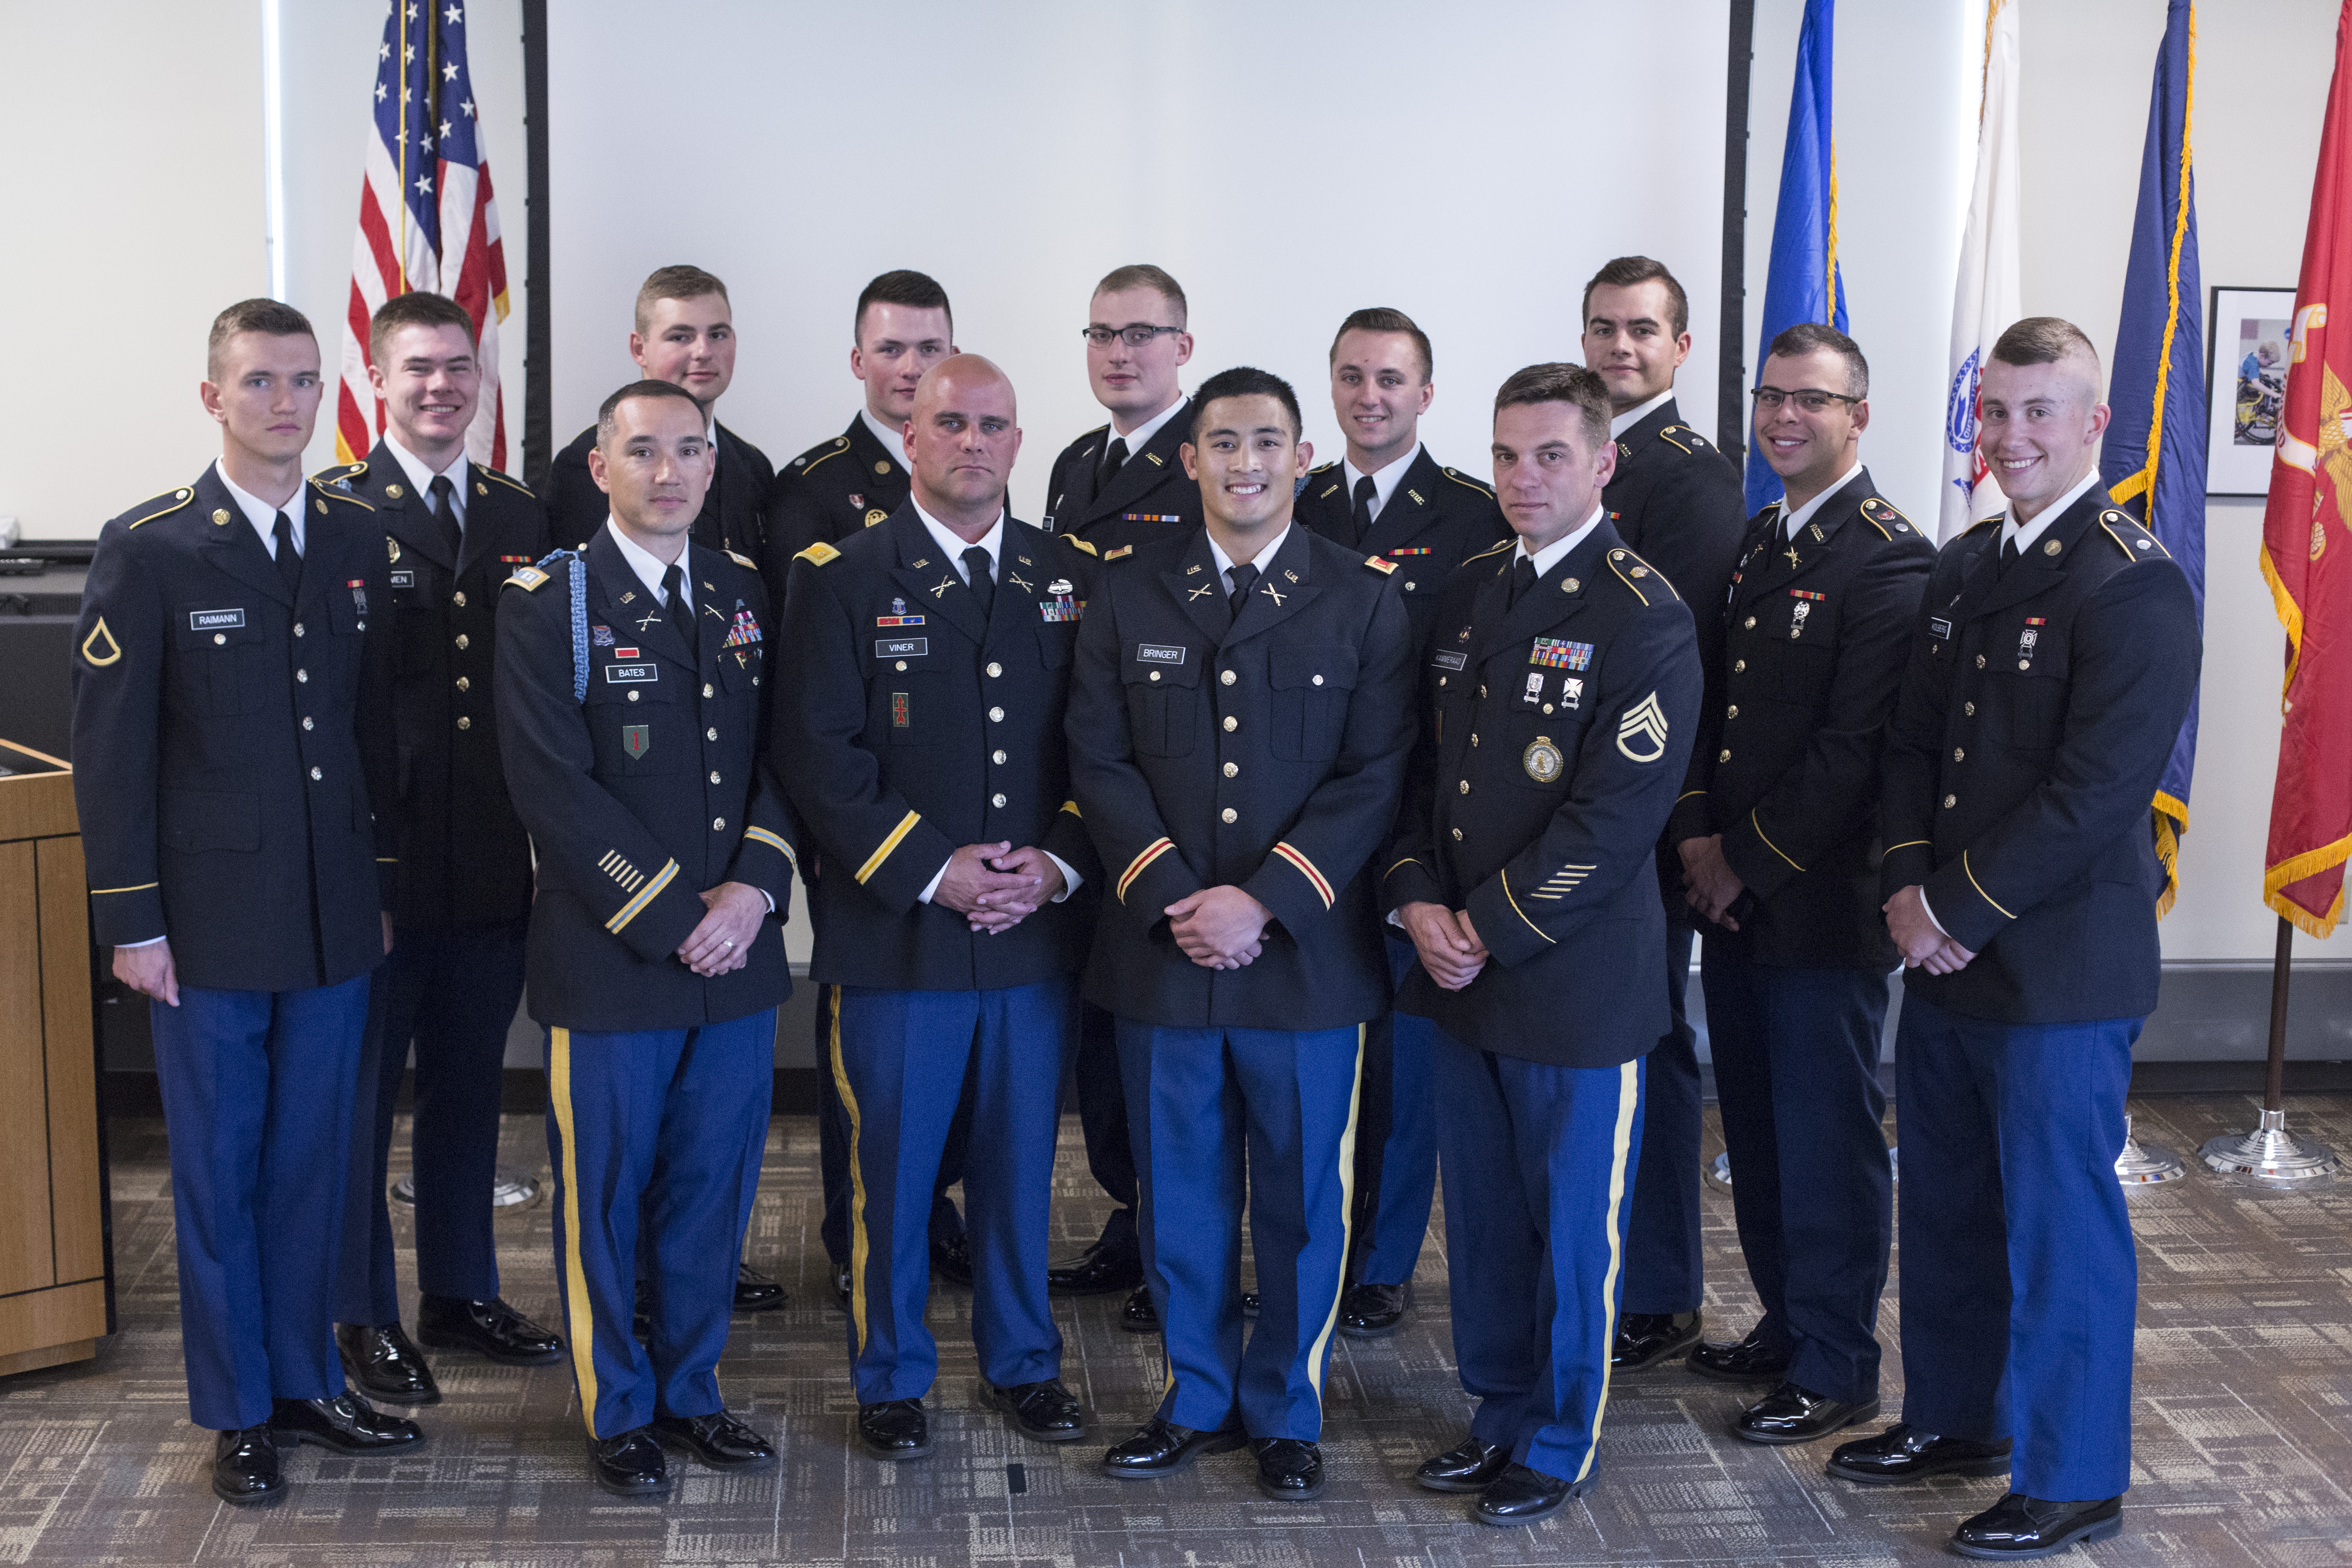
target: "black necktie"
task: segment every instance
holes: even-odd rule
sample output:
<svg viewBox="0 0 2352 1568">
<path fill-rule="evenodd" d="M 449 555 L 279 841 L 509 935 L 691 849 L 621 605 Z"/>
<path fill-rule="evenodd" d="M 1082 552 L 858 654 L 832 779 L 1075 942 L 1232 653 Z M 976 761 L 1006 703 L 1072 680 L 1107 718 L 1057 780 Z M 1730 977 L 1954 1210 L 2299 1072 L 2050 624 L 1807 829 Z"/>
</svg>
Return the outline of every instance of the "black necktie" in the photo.
<svg viewBox="0 0 2352 1568">
<path fill-rule="evenodd" d="M 1259 571 L 1253 564 L 1236 563 L 1228 570 L 1233 585 L 1229 599 L 1229 610 L 1236 620 L 1244 610 L 1250 591 L 1259 576 Z"/>
<path fill-rule="evenodd" d="M 962 551 L 961 559 L 966 570 L 970 590 L 978 604 L 982 621 L 986 622 L 992 614 L 995 585 L 992 564 L 986 549 L 978 545 Z"/>
<path fill-rule="evenodd" d="M 1123 438 L 1114 438 L 1106 452 L 1097 487 L 1097 494 L 1107 487 L 1123 465 L 1129 455 L 1129 446 Z"/>
<path fill-rule="evenodd" d="M 690 657 L 698 658 L 695 620 L 681 567 L 674 562 L 665 572 L 663 584 L 667 599 L 667 608 L 674 628 L 684 642 Z"/>
<path fill-rule="evenodd" d="M 2016 535 L 2012 534 L 2004 538 L 1999 559 L 1999 571 L 2004 574 L 2021 559 Z"/>
<path fill-rule="evenodd" d="M 285 511 L 276 512 L 273 531 L 276 565 L 289 599 L 299 601 L 302 570 L 302 559 L 293 541 L 291 522 Z"/>
<path fill-rule="evenodd" d="M 434 501 L 434 517 L 437 532 L 454 570 L 459 559 L 462 542 L 461 532 L 451 498 L 455 487 L 446 474 L 434 477 L 429 488 Z"/>
<path fill-rule="evenodd" d="M 1532 559 L 1523 554 L 1517 560 L 1513 569 L 1509 593 L 1508 607 L 1515 607 L 1524 595 L 1535 587 L 1538 576 Z"/>
<path fill-rule="evenodd" d="M 1371 505 L 1376 494 L 1373 479 L 1368 475 L 1358 478 L 1352 491 L 1352 513 L 1355 533 L 1354 542 L 1360 546 L 1369 535 L 1373 522 Z"/>
</svg>

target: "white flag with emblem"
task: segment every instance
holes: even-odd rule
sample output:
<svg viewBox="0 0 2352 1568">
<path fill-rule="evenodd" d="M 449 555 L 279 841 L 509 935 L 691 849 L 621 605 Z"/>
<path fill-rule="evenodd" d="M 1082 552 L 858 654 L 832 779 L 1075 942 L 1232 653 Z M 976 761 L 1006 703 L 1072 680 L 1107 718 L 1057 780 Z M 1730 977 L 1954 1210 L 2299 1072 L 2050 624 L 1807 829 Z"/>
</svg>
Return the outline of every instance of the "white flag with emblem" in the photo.
<svg viewBox="0 0 2352 1568">
<path fill-rule="evenodd" d="M 2020 269 L 2019 7 L 2022 0 L 1990 0 L 1987 27 L 1979 137 L 1974 183 L 1959 256 L 1951 332 L 1944 475 L 1938 521 L 1939 543 L 2004 507 L 2006 498 L 1987 474 L 1976 449 L 1979 374 L 1994 341 L 2022 315 Z"/>
<path fill-rule="evenodd" d="M 1617 746 L 1622 753 L 1637 763 L 1654 763 L 1664 755 L 1668 724 L 1654 691 L 1622 716 L 1618 728 Z M 1647 741 L 1647 751 L 1636 749 L 1634 743 Z"/>
</svg>

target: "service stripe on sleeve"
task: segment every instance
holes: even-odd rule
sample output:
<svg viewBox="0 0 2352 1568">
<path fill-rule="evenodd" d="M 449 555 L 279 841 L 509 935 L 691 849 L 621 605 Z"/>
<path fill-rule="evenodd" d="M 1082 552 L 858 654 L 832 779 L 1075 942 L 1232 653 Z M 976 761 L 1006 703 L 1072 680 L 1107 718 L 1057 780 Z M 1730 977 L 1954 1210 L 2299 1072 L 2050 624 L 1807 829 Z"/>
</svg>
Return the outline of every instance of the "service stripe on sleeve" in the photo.
<svg viewBox="0 0 2352 1568">
<path fill-rule="evenodd" d="M 895 850 L 919 820 L 919 813 L 910 810 L 896 826 L 856 873 L 854 880 L 862 886 Z"/>
<path fill-rule="evenodd" d="M 1134 858 L 1120 877 L 1116 886 L 1116 894 L 1123 904 L 1129 889 L 1136 879 L 1160 856 L 1173 848 L 1172 841 L 1163 836 L 1154 841 Z"/>
<path fill-rule="evenodd" d="M 1273 852 L 1293 865 L 1309 883 L 1328 910 L 1335 902 L 1333 891 L 1327 880 L 1307 856 L 1286 841 L 1277 841 L 1273 847 Z"/>
<path fill-rule="evenodd" d="M 623 930 L 635 916 L 676 875 L 678 869 L 676 861 L 670 860 L 606 925 L 607 930 L 616 934 Z"/>
<path fill-rule="evenodd" d="M 791 862 L 796 866 L 797 862 L 796 856 L 790 845 L 778 835 L 765 829 L 754 826 L 745 829 L 744 838 L 766 844 L 779 852 Z"/>
</svg>

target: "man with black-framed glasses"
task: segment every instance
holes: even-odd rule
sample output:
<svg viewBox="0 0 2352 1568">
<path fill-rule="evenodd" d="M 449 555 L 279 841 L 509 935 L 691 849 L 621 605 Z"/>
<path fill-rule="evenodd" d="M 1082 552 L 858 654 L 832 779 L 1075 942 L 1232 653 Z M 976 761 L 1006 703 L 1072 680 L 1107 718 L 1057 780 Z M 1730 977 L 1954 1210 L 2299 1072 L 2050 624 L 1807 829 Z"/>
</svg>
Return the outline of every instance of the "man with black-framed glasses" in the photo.
<svg viewBox="0 0 2352 1568">
<path fill-rule="evenodd" d="M 1858 451 L 1869 417 L 1867 364 L 1857 344 L 1831 327 L 1805 322 L 1775 338 L 1754 390 L 1753 438 L 1786 493 L 1755 517 L 1743 542 L 1729 596 L 1705 612 L 1718 622 L 1719 656 L 1708 668 L 1695 760 L 1667 831 L 1684 868 L 1687 904 L 1707 922 L 1701 976 L 1739 1237 L 1764 1313 L 1743 1339 L 1696 1347 L 1690 1370 L 1719 1380 L 1771 1385 L 1732 1425 L 1735 1437 L 1770 1446 L 1808 1442 L 1877 1415 L 1880 1351 L 1874 1327 L 1892 1239 L 1892 1176 L 1877 1068 L 1896 949 L 1879 914 L 1877 810 L 1880 756 L 1934 548 L 1874 487 Z"/>
<path fill-rule="evenodd" d="M 1111 419 L 1065 447 L 1053 465 L 1041 526 L 1108 561 L 1159 538 L 1198 531 L 1203 519 L 1201 488 L 1187 476 L 1179 454 L 1192 423 L 1178 374 L 1193 351 L 1184 292 L 1175 279 L 1159 266 L 1138 264 L 1114 268 L 1095 287 L 1083 333 L 1091 391 Z M 1128 1291 L 1120 1326 L 1142 1333 L 1160 1327 L 1144 1281 L 1135 1219 L 1139 1189 L 1109 1013 L 1088 1004 L 1084 1012 L 1075 1073 L 1090 1171 L 1117 1205 L 1098 1239 L 1078 1257 L 1049 1271 L 1049 1287 L 1059 1295 L 1087 1295 Z"/>
</svg>

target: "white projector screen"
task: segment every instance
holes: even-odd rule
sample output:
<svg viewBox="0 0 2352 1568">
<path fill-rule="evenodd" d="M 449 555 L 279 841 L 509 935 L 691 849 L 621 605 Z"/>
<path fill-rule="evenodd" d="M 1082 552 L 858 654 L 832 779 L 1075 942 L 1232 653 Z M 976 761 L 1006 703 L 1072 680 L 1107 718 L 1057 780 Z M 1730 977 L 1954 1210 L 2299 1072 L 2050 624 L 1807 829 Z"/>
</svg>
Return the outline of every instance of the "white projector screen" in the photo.
<svg viewBox="0 0 2352 1568">
<path fill-rule="evenodd" d="M 1297 386 L 1318 462 L 1340 455 L 1325 357 L 1339 319 L 1360 306 L 1402 308 L 1433 339 L 1437 395 L 1423 429 L 1435 458 L 1486 478 L 1491 395 L 1506 374 L 1529 361 L 1579 358 L 1579 294 L 1600 263 L 1630 251 L 1664 259 L 1687 288 L 1696 344 L 1680 376 L 1685 419 L 1714 435 L 1721 235 L 1725 0 L 1645 6 L 1519 0 L 1444 9 L 1383 0 L 1336 9 L 1260 3 L 856 6 L 571 0 L 550 9 L 552 410 L 558 444 L 586 425 L 602 398 L 634 373 L 625 348 L 635 289 L 656 266 L 691 261 L 727 280 L 741 343 L 737 374 L 719 417 L 780 464 L 845 426 L 863 393 L 847 365 L 855 295 L 874 274 L 902 266 L 931 273 L 951 296 L 959 347 L 994 358 L 1015 382 L 1025 441 L 1011 483 L 1014 515 L 1035 520 L 1053 455 L 1105 417 L 1089 394 L 1079 334 L 1094 280 L 1125 262 L 1157 262 L 1186 287 L 1196 348 L 1184 387 L 1232 364 L 1259 364 Z"/>
</svg>

